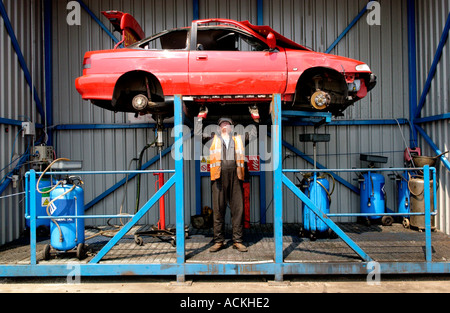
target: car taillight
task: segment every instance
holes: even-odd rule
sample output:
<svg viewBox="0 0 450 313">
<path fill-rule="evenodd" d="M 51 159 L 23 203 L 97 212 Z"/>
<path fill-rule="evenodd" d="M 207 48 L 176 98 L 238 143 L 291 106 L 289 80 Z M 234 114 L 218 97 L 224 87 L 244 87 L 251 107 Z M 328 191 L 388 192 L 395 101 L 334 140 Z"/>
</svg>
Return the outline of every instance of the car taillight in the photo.
<svg viewBox="0 0 450 313">
<path fill-rule="evenodd" d="M 87 57 L 89 58 L 85 58 L 83 62 L 83 71 L 91 68 L 91 58 Z"/>
</svg>

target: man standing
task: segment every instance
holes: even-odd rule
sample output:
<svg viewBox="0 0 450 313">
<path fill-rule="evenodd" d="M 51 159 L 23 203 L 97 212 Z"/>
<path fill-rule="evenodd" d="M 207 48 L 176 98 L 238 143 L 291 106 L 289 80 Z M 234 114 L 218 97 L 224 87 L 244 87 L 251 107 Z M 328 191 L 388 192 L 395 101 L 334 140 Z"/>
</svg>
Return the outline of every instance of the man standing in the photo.
<svg viewBox="0 0 450 313">
<path fill-rule="evenodd" d="M 245 172 L 244 164 L 245 160 L 245 148 L 241 136 L 232 136 L 232 127 L 233 121 L 228 118 L 221 118 L 218 123 L 220 128 L 221 136 L 215 135 L 210 150 L 210 166 L 212 185 L 213 216 L 214 226 L 214 240 L 215 244 L 210 248 L 210 252 L 216 252 L 224 247 L 225 216 L 227 203 L 229 203 L 231 212 L 233 249 L 234 248 L 241 252 L 248 252 L 247 248 L 243 243 L 243 198 L 242 181 L 244 180 Z"/>
</svg>

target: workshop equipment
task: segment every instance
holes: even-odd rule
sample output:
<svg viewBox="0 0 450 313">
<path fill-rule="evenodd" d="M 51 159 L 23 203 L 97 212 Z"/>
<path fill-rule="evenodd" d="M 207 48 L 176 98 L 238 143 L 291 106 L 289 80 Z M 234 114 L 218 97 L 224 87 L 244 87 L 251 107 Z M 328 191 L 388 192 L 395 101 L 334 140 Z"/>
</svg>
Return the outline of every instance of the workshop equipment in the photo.
<svg viewBox="0 0 450 313">
<path fill-rule="evenodd" d="M 414 163 L 416 167 L 423 167 L 427 165 L 431 166 L 429 167 L 434 167 L 438 159 L 442 156 L 450 152 L 448 151 L 443 153 L 442 153 L 437 156 L 433 157 L 425 156 L 413 156 L 412 158 Z"/>
<path fill-rule="evenodd" d="M 382 225 L 387 226 L 391 226 L 394 220 L 392 216 L 382 215 L 386 213 L 385 177 L 381 174 L 368 171 L 360 174 L 358 179 L 360 187 L 360 212 L 364 214 L 371 214 L 358 220 L 368 225 L 372 223 L 381 220 Z M 388 159 L 387 157 L 363 154 L 360 154 L 360 160 L 362 161 L 369 162 L 369 168 L 375 168 L 375 163 L 387 163 Z M 373 215 L 375 214 L 381 214 L 379 215 Z"/>
<path fill-rule="evenodd" d="M 67 176 L 56 182 L 56 185 L 44 191 L 38 188 L 37 191 L 41 194 L 49 193 L 49 200 L 45 209 L 46 215 L 51 216 L 50 223 L 50 244 L 47 244 L 44 249 L 44 259 L 48 260 L 52 252 L 61 253 L 76 252 L 77 258 L 81 260 L 86 256 L 84 219 L 79 217 L 84 216 L 84 191 L 81 186 L 83 183 L 80 177 L 72 176 Z M 81 162 L 72 162 L 67 159 L 61 158 L 53 161 L 40 176 L 36 185 L 40 186 L 42 180 L 45 175 L 56 163 L 60 162 L 58 169 L 63 170 L 69 168 L 73 169 L 81 166 Z"/>
<path fill-rule="evenodd" d="M 142 246 L 144 245 L 143 237 L 145 236 L 156 237 L 163 241 L 169 241 L 174 248 L 176 245 L 176 228 L 166 228 L 165 209 L 165 200 L 164 195 L 159 198 L 159 212 L 160 218 L 157 224 L 152 226 L 144 225 L 135 232 L 134 236 L 134 240 L 137 245 Z M 151 147 L 155 147 L 158 149 L 160 170 L 162 170 L 162 149 L 164 145 L 163 134 L 164 128 L 162 115 L 155 115 L 154 117 L 157 123 L 156 130 L 156 137 L 154 142 L 145 146 L 141 152 L 139 158 L 138 170 L 141 170 L 144 152 Z M 161 172 L 152 174 L 157 178 L 155 185 L 155 193 L 163 187 L 165 183 L 164 176 L 164 172 Z M 138 174 L 138 184 L 136 202 L 135 213 L 139 212 L 140 190 L 140 174 Z M 185 237 L 188 237 L 188 227 L 185 227 Z"/>
<path fill-rule="evenodd" d="M 395 178 L 397 187 L 397 194 L 398 198 L 397 201 L 398 209 L 398 213 L 403 213 L 402 219 L 402 224 L 405 228 L 409 228 L 410 224 L 410 217 L 409 215 L 411 206 L 410 191 L 408 187 L 409 179 L 408 171 L 407 173 L 406 171 L 400 174 L 396 174 Z"/>
<path fill-rule="evenodd" d="M 67 252 L 76 248 L 77 258 L 81 260 L 85 257 L 85 235 L 84 218 L 76 218 L 84 215 L 84 191 L 81 186 L 82 182 L 79 177 L 67 177 L 64 183 L 58 186 L 50 192 L 50 203 L 48 206 L 48 214 L 53 217 L 50 224 L 50 245 L 47 245 L 44 251 L 44 259 L 48 259 L 52 248 L 61 252 Z M 60 216 L 71 216 L 71 218 L 56 218 Z"/>
<path fill-rule="evenodd" d="M 303 193 L 325 214 L 329 214 L 330 212 L 331 195 L 333 194 L 335 186 L 335 182 L 333 178 L 330 174 L 321 175 L 317 172 L 305 174 L 300 187 Z M 300 237 L 309 237 L 312 241 L 319 237 L 327 236 L 331 238 L 336 238 L 335 234 L 331 230 L 304 202 L 302 208 L 303 224 L 300 230 Z M 317 142 L 330 142 L 330 134 L 304 134 L 299 136 L 301 142 L 313 142 L 314 158 L 314 169 L 317 169 Z M 333 186 L 330 192 L 330 184 L 326 177 L 329 176 L 333 181 Z"/>
<path fill-rule="evenodd" d="M 408 182 L 408 188 L 411 194 L 411 209 L 410 209 L 412 213 L 424 213 L 426 204 L 424 191 L 425 185 L 424 178 L 421 176 L 416 176 L 410 178 Z M 410 226 L 420 231 L 425 231 L 425 215 L 414 215 L 410 217 Z M 434 212 L 434 193 L 433 186 L 434 182 L 431 178 L 429 187 L 430 189 L 430 212 Z M 433 214 L 431 217 L 431 229 L 435 231 L 435 217 Z"/>
</svg>

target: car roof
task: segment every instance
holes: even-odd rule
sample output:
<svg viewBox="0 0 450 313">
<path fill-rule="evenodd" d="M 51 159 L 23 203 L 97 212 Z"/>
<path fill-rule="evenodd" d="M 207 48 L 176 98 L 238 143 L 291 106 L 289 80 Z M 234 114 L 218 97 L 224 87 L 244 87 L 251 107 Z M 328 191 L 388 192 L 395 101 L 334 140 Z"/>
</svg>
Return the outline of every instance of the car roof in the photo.
<svg viewBox="0 0 450 313">
<path fill-rule="evenodd" d="M 303 50 L 312 51 L 312 49 L 299 44 L 285 37 L 274 30 L 269 26 L 264 25 L 262 26 L 252 24 L 248 21 L 243 21 L 239 22 L 225 19 L 212 19 L 208 20 L 198 20 L 193 22 L 201 24 L 207 21 L 217 23 L 225 23 L 232 22 L 232 25 L 228 25 L 220 24 L 212 27 L 210 26 L 198 25 L 202 28 L 206 27 L 217 28 L 223 27 L 224 28 L 238 28 L 250 34 L 266 38 L 271 31 L 275 36 L 277 41 L 277 46 L 284 48 L 299 50 Z M 135 44 L 132 46 L 137 46 L 142 42 L 154 37 L 170 32 L 175 31 L 190 30 L 192 27 L 182 27 L 163 31 L 159 33 L 146 38 Z"/>
</svg>

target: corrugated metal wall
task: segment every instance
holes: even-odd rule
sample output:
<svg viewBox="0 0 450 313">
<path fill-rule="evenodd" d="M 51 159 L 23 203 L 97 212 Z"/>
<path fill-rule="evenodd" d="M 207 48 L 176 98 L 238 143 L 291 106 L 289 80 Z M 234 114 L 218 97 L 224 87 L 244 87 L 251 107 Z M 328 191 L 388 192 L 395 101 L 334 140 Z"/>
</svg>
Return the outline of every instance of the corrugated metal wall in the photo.
<svg viewBox="0 0 450 313">
<path fill-rule="evenodd" d="M 406 1 L 383 1 L 381 16 L 381 26 L 368 26 L 364 16 L 332 53 L 354 58 L 367 62 L 378 75 L 380 83 L 368 98 L 348 110 L 344 119 L 391 119 L 408 117 L 408 79 L 404 74 L 407 63 Z M 65 1 L 57 1 L 54 8 L 54 42 L 59 44 L 54 53 L 56 65 L 54 71 L 56 85 L 55 92 L 55 124 L 95 123 L 123 123 L 127 121 L 123 114 L 116 114 L 98 109 L 86 102 L 82 102 L 73 85 L 75 78 L 81 74 L 81 64 L 84 52 L 89 50 L 111 48 L 113 44 L 109 37 L 94 23 L 86 12 L 82 13 L 81 27 L 68 26 L 65 21 L 66 14 Z M 345 1 L 330 0 L 316 1 L 264 1 L 264 24 L 272 25 L 276 30 L 298 42 L 303 43 L 318 51 L 325 51 L 338 36 L 365 6 L 366 1 L 349 0 Z M 122 170 L 127 168 L 130 160 L 138 155 L 141 148 L 153 139 L 153 130 L 109 130 L 61 131 L 57 133 L 57 155 L 84 160 L 84 170 Z M 374 153 L 389 156 L 389 166 L 402 166 L 402 152 L 405 148 L 400 129 L 407 134 L 408 128 L 395 126 L 367 126 L 327 127 L 320 131 L 331 133 L 332 143 L 319 145 L 319 162 L 330 168 L 347 168 L 363 166 L 359 161 L 359 153 Z M 191 1 L 164 1 L 164 6 L 159 6 L 153 1 L 85 1 L 89 8 L 110 28 L 107 20 L 100 15 L 100 11 L 109 9 L 122 10 L 134 14 L 139 22 L 145 18 L 143 27 L 147 35 L 166 28 L 189 25 L 192 18 Z M 214 1 L 200 0 L 199 5 L 199 18 L 220 17 L 257 22 L 257 1 Z M 338 183 L 331 210 L 339 212 L 359 212 L 358 197 Z M 86 178 L 87 201 L 94 198 L 123 177 Z M 194 175 L 193 162 L 186 162 L 186 179 L 187 219 L 195 213 L 194 185 L 192 179 Z M 124 193 L 122 189 L 95 206 L 95 214 L 117 213 Z M 300 203 L 289 192 L 285 191 L 285 222 L 301 222 Z M 313 147 L 298 142 L 298 135 L 313 129 L 286 127 L 284 131 L 285 140 L 311 156 Z M 259 194 L 259 178 L 253 177 L 252 182 L 252 222 L 260 221 Z M 267 221 L 272 222 L 272 179 L 269 173 L 266 181 L 267 195 Z M 208 178 L 202 178 L 202 205 L 211 205 L 210 185 Z M 296 157 L 285 160 L 285 167 L 308 168 L 304 161 Z M 134 208 L 135 183 L 131 182 L 128 187 L 128 207 Z M 154 178 L 150 177 L 144 182 L 149 190 L 141 196 L 143 200 L 153 193 Z M 395 191 L 393 186 L 388 188 L 390 207 L 394 206 Z M 166 199 L 171 208 L 169 222 L 174 223 L 173 205 L 170 201 L 173 190 Z M 154 223 L 158 215 L 156 208 L 146 222 Z M 165 167 L 173 168 L 171 159 L 166 157 L 163 162 Z M 354 174 L 342 174 L 343 178 L 353 183 Z M 156 151 L 148 151 L 148 158 L 152 157 Z M 58 47 L 77 47 L 73 49 L 62 49 Z"/>
<path fill-rule="evenodd" d="M 440 1 L 426 0 L 424 1 L 418 1 L 416 6 L 417 44 L 419 58 L 418 63 L 418 97 L 420 97 L 428 75 L 450 11 L 450 0 L 444 0 Z M 450 111 L 450 40 L 447 40 L 439 64 L 422 112 L 421 117 L 429 117 L 449 113 Z M 439 210 L 438 219 L 438 228 L 446 233 L 450 233 L 450 172 L 440 162 L 437 167 L 439 176 L 438 205 Z M 444 120 L 421 125 L 426 132 L 440 150 L 445 151 L 450 150 L 450 124 L 448 120 Z M 435 156 L 434 152 L 424 140 L 420 139 L 419 146 L 423 147 L 423 151 L 424 155 Z"/>
<path fill-rule="evenodd" d="M 381 0 L 381 26 L 368 26 L 365 15 L 336 47 L 331 53 L 366 61 L 378 76 L 379 84 L 368 97 L 346 111 L 343 120 L 409 118 L 406 0 Z M 86 51 L 112 48 L 115 44 L 85 11 L 81 11 L 81 26 L 69 26 L 66 22 L 68 0 L 53 0 L 53 28 L 54 124 L 104 124 L 127 123 L 127 116 L 102 110 L 81 99 L 74 86 L 75 78 L 81 75 L 82 57 Z M 366 5 L 366 0 L 264 0 L 263 5 L 263 22 L 293 40 L 311 47 L 317 51 L 325 51 Z M 136 164 L 132 161 L 146 144 L 153 141 L 155 136 L 152 129 L 108 129 L 59 131 L 55 133 L 55 145 L 59 156 L 84 161 L 83 170 L 124 170 Z M 408 141 L 409 127 L 396 125 L 378 126 L 332 126 L 321 128 L 320 132 L 331 134 L 332 142 L 318 145 L 318 161 L 329 168 L 348 168 L 364 166 L 359 160 L 359 153 L 369 153 L 389 156 L 389 162 L 386 166 L 403 167 L 402 152 L 405 148 L 402 133 Z M 121 0 L 86 1 L 86 5 L 111 30 L 109 22 L 99 13 L 103 10 L 121 10 L 133 14 L 148 35 L 173 27 L 188 26 L 193 18 L 193 0 L 150 1 L 146 0 L 125 1 Z M 37 117 L 29 92 L 2 22 L 0 30 L 2 52 L 0 56 L 1 67 L 0 82 L 1 117 L 20 119 L 20 115 Z M 417 1 L 418 72 L 420 89 L 425 81 L 449 7 L 449 0 Z M 43 89 L 43 74 L 41 16 L 35 13 L 35 27 L 30 27 L 30 1 L 4 1 L 39 91 Z M 257 0 L 199 0 L 199 18 L 223 17 L 257 23 Z M 448 43 L 434 83 L 423 116 L 435 115 L 449 112 Z M 17 215 L 20 199 L 0 200 L 1 224 L 0 243 L 14 239 L 23 225 L 23 217 Z M 331 205 L 332 212 L 359 212 L 359 197 L 338 183 Z M 119 176 L 85 176 L 86 204 L 123 178 Z M 442 167 L 440 173 L 440 197 L 440 228 L 449 232 L 449 196 L 447 187 L 450 179 Z M 186 161 L 185 166 L 186 221 L 195 213 L 194 163 Z M 89 214 L 117 214 L 120 208 L 126 189 L 120 189 L 93 207 Z M 449 122 L 443 121 L 423 126 L 442 151 L 448 149 Z M 314 131 L 309 127 L 283 127 L 284 140 L 312 157 L 312 145 L 298 142 L 299 134 Z M 284 222 L 301 222 L 300 202 L 288 191 L 284 191 Z M 1 155 L 1 164 L 7 164 L 18 127 L 10 127 L 7 134 L 4 125 L 0 125 L 0 140 L 6 151 Z M 259 180 L 256 176 L 252 181 L 251 210 L 253 223 L 259 222 Z M 134 179 L 128 185 L 123 212 L 134 212 L 136 183 Z M 266 175 L 266 204 L 267 222 L 271 222 L 273 213 L 271 174 Z M 142 179 L 141 204 L 153 194 L 155 178 L 151 176 Z M 285 158 L 284 168 L 312 168 L 301 159 L 295 156 Z M 202 178 L 202 205 L 211 205 L 209 178 Z M 174 189 L 164 197 L 169 208 L 167 222 L 174 224 Z M 395 208 L 396 193 L 394 183 L 387 178 L 388 207 Z M 153 224 L 159 219 L 156 206 L 142 222 Z M 174 168 L 173 159 L 169 155 L 163 158 L 163 168 Z M 356 186 L 355 174 L 341 174 L 342 177 Z M 151 148 L 146 153 L 144 162 L 156 155 L 155 149 Z M 165 134 L 167 145 L 173 142 L 168 130 Z M 89 224 L 103 225 L 106 221 L 88 221 Z M 16 147 L 22 147 L 26 144 L 20 137 Z M 37 60 L 31 70 L 31 55 Z M 35 36 L 35 45 L 31 46 L 31 33 Z M 441 107 L 429 103 L 444 103 Z M 31 2 L 40 7 L 41 1 Z M 271 151 L 270 140 L 266 151 Z M 425 143 L 420 144 L 427 150 Z M 286 157 L 290 151 L 284 151 Z"/>
<path fill-rule="evenodd" d="M 0 118 L 23 121 L 29 120 L 41 123 L 41 117 L 37 112 L 35 103 L 21 67 L 2 18 L 0 25 Z M 43 76 L 43 46 L 41 1 L 19 0 L 5 0 L 3 2 L 32 78 L 40 98 L 43 98 L 44 81 Z M 0 199 L 0 245 L 18 238 L 24 227 L 24 194 L 11 197 Z M 4 178 L 15 166 L 16 162 L 9 166 L 12 160 L 16 160 L 18 156 L 25 153 L 29 140 L 20 134 L 21 127 L 12 125 L 0 124 L 0 145 L 1 149 L 0 158 L 0 179 Z M 2 197 L 19 193 L 24 191 L 22 179 L 16 188 L 12 188 L 12 184 L 3 192 Z"/>
</svg>

